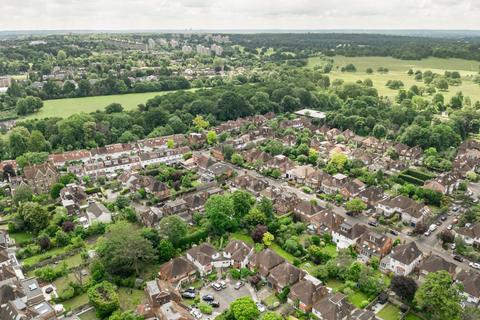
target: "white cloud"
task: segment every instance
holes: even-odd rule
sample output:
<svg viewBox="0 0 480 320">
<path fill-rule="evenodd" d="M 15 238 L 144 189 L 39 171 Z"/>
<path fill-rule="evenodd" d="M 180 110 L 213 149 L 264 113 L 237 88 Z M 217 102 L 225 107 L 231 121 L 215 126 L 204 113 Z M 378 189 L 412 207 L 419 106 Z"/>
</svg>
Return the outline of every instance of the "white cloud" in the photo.
<svg viewBox="0 0 480 320">
<path fill-rule="evenodd" d="M 392 29 L 412 29 L 416 28 L 449 29 L 480 29 L 480 3 L 476 0 L 297 0 L 111 0 L 0 0 L 0 30 L 31 29 L 183 29 L 187 28 L 200 29 Z"/>
</svg>

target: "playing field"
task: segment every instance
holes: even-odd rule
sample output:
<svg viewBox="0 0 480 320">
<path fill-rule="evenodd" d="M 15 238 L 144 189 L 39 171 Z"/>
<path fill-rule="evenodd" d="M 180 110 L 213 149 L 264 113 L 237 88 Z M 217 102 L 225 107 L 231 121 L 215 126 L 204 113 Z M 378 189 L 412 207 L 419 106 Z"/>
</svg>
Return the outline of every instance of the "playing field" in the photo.
<svg viewBox="0 0 480 320">
<path fill-rule="evenodd" d="M 402 60 L 389 57 L 354 57 L 334 56 L 334 67 L 330 74 L 331 81 L 338 79 L 342 79 L 347 82 L 353 82 L 371 78 L 380 95 L 393 97 L 397 94 L 397 90 L 393 90 L 386 87 L 387 80 L 401 80 L 405 85 L 406 89 L 415 84 L 422 86 L 426 86 L 423 82 L 415 80 L 413 76 L 409 76 L 407 73 L 409 69 L 426 71 L 424 70 L 430 70 L 435 73 L 442 74 L 446 71 L 459 71 L 462 77 L 462 84 L 459 86 L 451 86 L 448 91 L 442 93 L 448 98 L 460 91 L 466 96 L 470 96 L 473 102 L 480 100 L 480 85 L 473 83 L 470 78 L 480 71 L 480 62 L 461 59 L 450 59 L 430 58 L 419 60 Z M 313 67 L 324 62 L 318 57 L 309 58 L 308 67 Z M 350 63 L 355 65 L 357 72 L 341 72 L 340 69 Z M 376 72 L 379 67 L 389 68 L 389 72 L 385 74 Z M 374 74 L 366 74 L 366 68 L 373 68 Z"/>
<path fill-rule="evenodd" d="M 73 98 L 50 100 L 44 101 L 44 107 L 38 112 L 25 117 L 28 119 L 54 117 L 60 117 L 64 118 L 76 113 L 84 112 L 87 113 L 94 112 L 97 110 L 103 110 L 108 105 L 112 103 L 119 103 L 123 106 L 124 110 L 131 110 L 137 108 L 138 104 L 145 103 L 147 100 L 159 95 L 164 95 L 175 91 L 164 91 L 160 92 L 136 93 L 118 95 L 98 96 L 93 97 Z"/>
</svg>

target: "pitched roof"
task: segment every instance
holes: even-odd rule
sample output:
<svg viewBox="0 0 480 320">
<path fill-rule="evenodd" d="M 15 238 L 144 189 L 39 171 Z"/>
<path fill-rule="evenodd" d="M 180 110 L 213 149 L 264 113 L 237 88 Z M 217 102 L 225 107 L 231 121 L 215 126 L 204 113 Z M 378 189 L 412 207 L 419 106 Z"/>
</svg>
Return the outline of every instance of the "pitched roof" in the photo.
<svg viewBox="0 0 480 320">
<path fill-rule="evenodd" d="M 177 257 L 165 263 L 160 266 L 160 273 L 167 278 L 174 278 L 192 272 L 196 270 L 195 266 L 188 260 L 183 256 L 181 257 Z"/>
<path fill-rule="evenodd" d="M 229 242 L 229 244 L 225 247 L 224 251 L 231 254 L 232 259 L 237 262 L 242 261 L 246 258 L 253 248 L 244 242 L 239 240 L 233 240 Z"/>
<path fill-rule="evenodd" d="M 268 273 L 271 269 L 280 264 L 284 262 L 285 260 L 272 250 L 268 248 L 257 254 L 252 258 L 252 262 L 259 268 L 260 268 L 260 272 L 266 275 L 265 273 Z"/>
<path fill-rule="evenodd" d="M 320 284 L 315 284 L 309 280 L 303 279 L 292 286 L 290 290 L 289 297 L 291 299 L 297 299 L 301 302 L 307 305 L 311 305 L 327 295 L 328 291 L 326 287 Z"/>
<path fill-rule="evenodd" d="M 287 262 L 284 262 L 270 270 L 270 273 L 268 277 L 271 280 L 275 281 L 279 285 L 283 287 L 286 286 L 292 285 L 298 282 L 304 276 L 304 272 L 298 268 Z"/>
<path fill-rule="evenodd" d="M 313 308 L 317 311 L 321 313 L 322 319 L 327 320 L 341 320 L 347 317 L 351 313 L 354 308 L 347 300 L 346 296 L 341 293 L 337 293 L 331 294 L 314 304 Z"/>
<path fill-rule="evenodd" d="M 198 261 L 203 265 L 209 264 L 213 260 L 212 256 L 218 253 L 217 249 L 216 249 L 211 245 L 207 243 L 203 243 L 201 244 L 193 247 L 187 251 L 187 255 L 188 254 L 194 259 Z"/>
<path fill-rule="evenodd" d="M 427 271 L 428 273 L 435 272 L 443 270 L 448 272 L 452 274 L 455 273 L 456 267 L 456 265 L 452 263 L 447 261 L 443 258 L 440 256 L 436 255 L 432 255 L 428 257 L 419 265 L 419 269 Z"/>
<path fill-rule="evenodd" d="M 457 276 L 456 280 L 461 281 L 464 287 L 463 291 L 474 297 L 480 298 L 480 275 L 476 272 L 469 272 L 462 270 Z"/>
<path fill-rule="evenodd" d="M 404 264 L 408 265 L 415 261 L 416 259 L 422 255 L 422 253 L 417 246 L 415 242 L 411 242 L 403 245 L 399 245 L 394 248 L 391 253 L 391 258 L 396 260 Z"/>
</svg>

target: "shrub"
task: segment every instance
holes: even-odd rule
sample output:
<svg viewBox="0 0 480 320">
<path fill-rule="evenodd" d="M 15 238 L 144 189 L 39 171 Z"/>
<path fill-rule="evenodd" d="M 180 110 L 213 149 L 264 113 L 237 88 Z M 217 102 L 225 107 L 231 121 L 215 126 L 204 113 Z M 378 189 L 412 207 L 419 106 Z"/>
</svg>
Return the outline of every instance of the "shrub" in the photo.
<svg viewBox="0 0 480 320">
<path fill-rule="evenodd" d="M 90 303 L 94 306 L 98 317 L 105 318 L 111 315 L 114 311 L 118 309 L 120 305 L 118 296 L 116 292 L 114 285 L 106 281 L 100 283 L 91 287 L 88 291 L 88 295 Z"/>
<path fill-rule="evenodd" d="M 201 312 L 208 315 L 212 314 L 213 310 L 212 306 L 204 302 L 200 302 L 198 306 Z"/>
</svg>

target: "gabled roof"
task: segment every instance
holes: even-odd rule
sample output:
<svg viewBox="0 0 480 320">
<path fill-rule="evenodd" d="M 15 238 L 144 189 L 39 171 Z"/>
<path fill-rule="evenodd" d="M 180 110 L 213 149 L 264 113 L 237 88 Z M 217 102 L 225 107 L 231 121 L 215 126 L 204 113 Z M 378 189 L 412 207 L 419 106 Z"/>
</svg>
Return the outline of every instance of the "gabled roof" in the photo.
<svg viewBox="0 0 480 320">
<path fill-rule="evenodd" d="M 297 299 L 301 302 L 307 305 L 312 305 L 319 300 L 327 295 L 328 291 L 326 287 L 320 284 L 315 284 L 309 280 L 303 279 L 295 284 L 290 288 L 289 299 Z"/>
<path fill-rule="evenodd" d="M 229 242 L 229 244 L 225 247 L 224 251 L 231 254 L 232 259 L 235 261 L 243 261 L 248 255 L 251 251 L 252 247 L 248 245 L 244 242 L 239 240 L 233 240 Z"/>
<path fill-rule="evenodd" d="M 419 269 L 427 271 L 428 273 L 440 271 L 442 270 L 454 274 L 456 269 L 456 265 L 452 263 L 447 261 L 443 258 L 440 256 L 436 255 L 432 255 L 428 257 L 419 265 Z"/>
<path fill-rule="evenodd" d="M 160 266 L 160 273 L 167 278 L 173 278 L 187 274 L 195 271 L 196 269 L 194 265 L 188 260 L 184 256 L 180 257 L 176 257 Z"/>
<path fill-rule="evenodd" d="M 406 265 L 410 264 L 420 257 L 422 253 L 417 246 L 415 242 L 411 242 L 403 245 L 399 245 L 394 248 L 391 253 L 391 258 L 396 260 Z"/>
<path fill-rule="evenodd" d="M 304 271 L 303 271 L 298 268 L 287 262 L 284 262 L 270 270 L 270 275 L 269 273 L 268 279 L 275 281 L 279 285 L 283 287 L 292 285 L 296 283 L 302 279 L 304 275 Z"/>
<path fill-rule="evenodd" d="M 194 259 L 199 262 L 203 265 L 206 265 L 212 262 L 213 258 L 211 257 L 219 253 L 218 252 L 212 245 L 211 245 L 207 243 L 203 243 L 201 244 L 193 247 L 187 251 L 187 254 L 191 256 Z"/>
<path fill-rule="evenodd" d="M 480 298 L 480 275 L 476 272 L 469 272 L 462 270 L 457 276 L 456 280 L 459 281 L 463 284 L 464 288 L 463 291 L 474 297 Z"/>
</svg>

